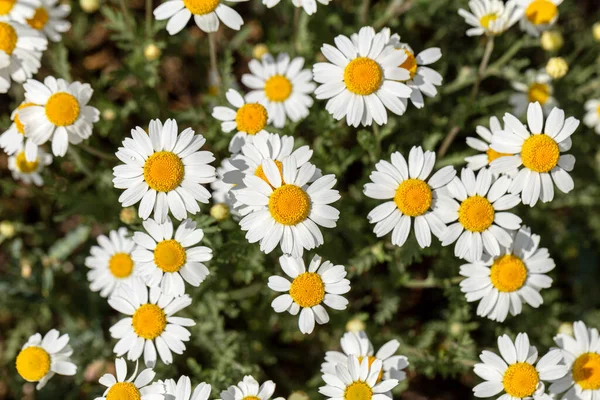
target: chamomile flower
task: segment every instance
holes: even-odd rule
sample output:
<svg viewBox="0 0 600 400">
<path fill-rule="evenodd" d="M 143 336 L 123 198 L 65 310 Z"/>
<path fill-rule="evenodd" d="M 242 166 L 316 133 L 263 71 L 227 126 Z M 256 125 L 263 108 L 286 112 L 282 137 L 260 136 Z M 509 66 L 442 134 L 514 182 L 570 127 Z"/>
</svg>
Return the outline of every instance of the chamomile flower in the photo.
<svg viewBox="0 0 600 400">
<path fill-rule="evenodd" d="M 329 316 L 322 303 L 335 310 L 345 310 L 349 301 L 340 295 L 350 292 L 350 281 L 345 279 L 346 271 L 344 265 L 334 265 L 328 261 L 323 261 L 317 254 L 313 257 L 307 270 L 302 257 L 293 257 L 284 255 L 279 258 L 281 269 L 292 279 L 291 283 L 288 279 L 276 275 L 269 278 L 268 287 L 275 291 L 285 293 L 275 298 L 271 304 L 276 313 L 281 313 L 287 311 L 294 316 L 300 312 L 299 321 L 299 329 L 304 334 L 312 333 L 316 322 L 321 325 L 326 324 L 329 320 Z"/>
<path fill-rule="evenodd" d="M 164 382 L 159 380 L 159 383 L 163 383 L 165 387 L 165 400 L 208 400 L 211 393 L 211 385 L 203 382 L 197 385 L 192 394 L 192 390 L 191 381 L 189 377 L 185 376 L 181 376 L 177 382 L 173 379 L 166 379 Z"/>
<path fill-rule="evenodd" d="M 222 131 L 228 133 L 237 129 L 236 134 L 232 138 L 229 145 L 229 151 L 233 153 L 238 153 L 246 142 L 252 142 L 255 137 L 267 133 L 266 128 L 269 117 L 267 110 L 263 105 L 256 103 L 246 103 L 243 97 L 235 89 L 229 89 L 226 93 L 226 98 L 235 110 L 228 107 L 218 106 L 213 109 L 212 116 L 216 119 L 223 121 L 221 125 Z"/>
<path fill-rule="evenodd" d="M 31 18 L 34 16 L 36 8 L 40 4 L 39 0 L 10 0 L 8 1 L 3 1 L 0 7 L 0 21 L 14 21 L 21 24 L 25 24 L 27 19 Z"/>
<path fill-rule="evenodd" d="M 521 29 L 533 36 L 538 37 L 543 32 L 551 28 L 557 21 L 559 14 L 558 7 L 564 0 L 518 0 L 519 6 L 523 8 L 524 14 L 520 23 Z"/>
<path fill-rule="evenodd" d="M 484 250 L 492 256 L 500 256 L 500 246 L 509 247 L 513 241 L 509 231 L 519 229 L 521 224 L 521 218 L 512 213 L 504 211 L 515 207 L 520 201 L 520 196 L 506 193 L 512 181 L 504 175 L 496 180 L 488 169 L 481 169 L 477 175 L 470 169 L 464 168 L 461 173 L 461 178 L 455 177 L 446 187 L 448 195 L 438 195 L 435 211 L 439 218 L 446 223 L 456 222 L 448 226 L 440 238 L 443 246 L 456 242 L 454 255 L 473 263 L 481 258 Z"/>
<path fill-rule="evenodd" d="M 585 116 L 583 120 L 586 126 L 594 129 L 597 134 L 600 134 L 600 99 L 593 99 L 587 101 L 584 106 L 586 111 Z M 1 142 L 1 136 L 0 139 Z"/>
<path fill-rule="evenodd" d="M 143 225 L 147 233 L 141 232 L 134 232 L 133 241 L 139 246 L 132 252 L 132 258 L 139 266 L 139 275 L 145 279 L 148 286 L 153 287 L 160 287 L 161 291 L 166 295 L 175 297 L 183 295 L 185 291 L 184 281 L 195 287 L 199 286 L 209 274 L 209 269 L 202 263 L 212 259 L 212 250 L 204 246 L 195 246 L 203 239 L 204 234 L 202 229 L 197 228 L 196 223 L 190 219 L 183 220 L 173 235 L 172 221 L 168 218 L 162 225 L 151 219 L 144 220 Z"/>
<path fill-rule="evenodd" d="M 296 0 L 292 0 L 293 5 L 298 8 L 302 7 L 308 15 L 313 15 L 317 10 L 317 1 L 321 4 L 325 5 L 329 4 L 330 0 Z M 263 4 L 268 8 L 271 8 L 277 5 L 282 0 L 262 0 Z"/>
<path fill-rule="evenodd" d="M 113 350 L 118 357 L 127 353 L 127 358 L 134 361 L 139 359 L 143 354 L 146 367 L 152 367 L 156 364 L 157 352 L 164 364 L 171 364 L 173 360 L 172 353 L 183 354 L 186 347 L 184 343 L 190 339 L 190 333 L 185 327 L 194 326 L 195 322 L 191 319 L 173 316 L 179 311 L 190 305 L 192 301 L 188 294 L 175 298 L 162 293 L 158 287 L 149 288 L 139 281 L 133 281 L 131 285 L 123 285 L 109 298 L 108 303 L 116 310 L 128 316 L 122 319 L 110 328 L 111 336 L 118 340 Z"/>
<path fill-rule="evenodd" d="M 467 163 L 467 168 L 477 171 L 483 168 L 491 168 L 491 163 L 496 159 L 510 154 L 499 153 L 491 148 L 490 146 L 492 142 L 493 136 L 503 131 L 502 125 L 496 116 L 492 116 L 489 121 L 489 128 L 479 124 L 476 128 L 476 132 L 479 138 L 471 137 L 467 137 L 466 140 L 467 145 L 473 149 L 484 153 L 464 158 Z M 517 172 L 512 170 L 512 173 L 508 173 L 509 176 L 513 176 Z M 496 173 L 498 172 L 492 169 L 492 173 Z"/>
<path fill-rule="evenodd" d="M 495 136 L 491 146 L 497 151 L 512 154 L 492 161 L 492 167 L 497 168 L 500 172 L 520 169 L 518 173 L 510 186 L 510 192 L 514 194 L 520 193 L 523 203 L 533 207 L 539 199 L 543 202 L 550 202 L 554 196 L 554 185 L 564 193 L 570 192 L 574 186 L 573 178 L 568 174 L 575 166 L 575 157 L 571 155 L 559 154 L 570 149 L 572 142 L 570 137 L 575 131 L 579 125 L 579 120 L 573 117 L 566 118 L 563 110 L 555 108 L 551 111 L 544 125 L 544 117 L 541 105 L 537 102 L 529 105 L 527 116 L 529 130 L 514 116 L 508 113 L 504 117 L 505 131 Z"/>
<path fill-rule="evenodd" d="M 397 51 L 390 45 L 386 45 L 387 37 L 384 32 L 376 33 L 372 27 L 363 27 L 359 32 L 355 43 L 343 34 L 335 38 L 336 47 L 324 43 L 321 51 L 329 62 L 315 64 L 313 68 L 314 80 L 322 85 L 315 90 L 315 94 L 318 99 L 328 99 L 326 109 L 337 121 L 345 117 L 348 125 L 356 127 L 360 125 L 370 126 L 374 120 L 377 125 L 387 124 L 387 113 L 386 108 L 395 114 L 402 115 L 407 108 L 401 99 L 409 99 L 413 90 L 402 82 L 410 79 L 410 71 L 400 67 L 409 57 L 403 52 Z"/>
<path fill-rule="evenodd" d="M 27 24 L 34 29 L 41 32 L 50 40 L 54 42 L 60 42 L 62 37 L 62 33 L 66 32 L 71 28 L 71 24 L 65 18 L 70 14 L 71 8 L 69 4 L 57 4 L 59 0 L 40 0 L 40 5 L 35 9 L 35 13 L 31 18 L 27 19 Z"/>
<path fill-rule="evenodd" d="M 79 82 L 68 83 L 67 81 L 49 76 L 45 78 L 44 83 L 30 78 L 24 85 L 26 101 L 34 104 L 20 110 L 19 117 L 25 128 L 27 134 L 35 144 L 42 145 L 52 138 L 52 151 L 55 156 L 65 156 L 70 142 L 75 145 L 90 137 L 92 133 L 93 124 L 99 121 L 99 110 L 88 105 L 94 90 L 87 83 L 83 84 Z"/>
<path fill-rule="evenodd" d="M 406 373 L 403 371 L 409 364 L 407 357 L 399 355 L 395 355 L 400 345 L 397 340 L 392 340 L 385 343 L 375 354 L 373 346 L 367 335 L 364 331 L 357 332 L 346 332 L 342 337 L 340 341 L 342 352 L 336 351 L 327 351 L 325 357 L 325 361 L 321 366 L 321 373 L 335 375 L 336 371 L 336 365 L 341 364 L 346 365 L 349 355 L 357 356 L 360 363 L 366 357 L 371 365 L 376 360 L 381 360 L 383 367 L 381 379 L 395 379 L 400 382 L 406 379 Z"/>
<path fill-rule="evenodd" d="M 118 357 L 115 361 L 116 376 L 111 374 L 105 374 L 99 379 L 99 383 L 107 388 L 102 397 L 95 397 L 95 400 L 120 400 L 124 399 L 129 400 L 164 400 L 165 385 L 159 382 L 151 383 L 156 375 L 152 368 L 146 368 L 137 375 L 137 363 L 135 371 L 127 380 L 127 365 L 125 359 Z"/>
<path fill-rule="evenodd" d="M 37 156 L 38 146 L 30 139 L 26 136 L 24 126 L 19 117 L 19 111 L 22 109 L 33 105 L 33 103 L 23 103 L 16 108 L 11 115 L 11 119 L 13 122 L 10 126 L 0 137 L 0 146 L 8 155 L 12 155 L 19 151 L 24 150 L 26 154 L 29 154 L 29 159 L 34 160 Z"/>
<path fill-rule="evenodd" d="M 550 351 L 538 360 L 538 353 L 535 346 L 530 346 L 528 335 L 524 333 L 518 333 L 515 343 L 506 335 L 498 337 L 498 347 L 502 357 L 492 352 L 484 350 L 480 355 L 481 363 L 475 365 L 473 372 L 486 381 L 473 388 L 474 396 L 482 398 L 495 396 L 502 392 L 506 393 L 497 398 L 503 400 L 508 399 L 515 400 L 519 399 L 550 400 L 549 396 L 545 395 L 545 386 L 543 382 L 562 378 L 567 372 L 567 367 L 560 364 L 563 358 L 560 350 L 556 349 Z"/>
<path fill-rule="evenodd" d="M 470 0 L 469 5 L 470 11 L 459 9 L 458 14 L 464 18 L 466 23 L 473 27 L 466 31 L 467 36 L 479 36 L 481 35 L 494 36 L 502 34 L 519 21 L 523 13 L 522 9 L 518 6 L 517 0 L 508 0 L 506 3 L 502 0 Z"/>
<path fill-rule="evenodd" d="M 480 301 L 476 314 L 502 323 L 509 313 L 514 316 L 521 313 L 523 301 L 536 309 L 543 303 L 543 299 L 539 292 L 550 287 L 553 280 L 545 274 L 554 269 L 555 265 L 546 248 L 539 248 L 540 236 L 533 234 L 528 227 L 522 226 L 515 235 L 512 245 L 508 248 L 502 248 L 500 256 L 492 257 L 485 253 L 481 259 L 469 264 L 462 265 L 459 274 L 467 278 L 460 283 L 460 287 L 469 302 Z"/>
<path fill-rule="evenodd" d="M 257 102 L 265 105 L 268 111 L 269 121 L 277 128 L 284 128 L 288 119 L 293 122 L 297 122 L 309 115 L 309 108 L 314 104 L 311 95 L 314 91 L 316 86 L 313 81 L 313 76 L 310 69 L 302 69 L 305 61 L 303 57 L 296 57 L 290 60 L 289 54 L 282 53 L 275 59 L 269 54 L 264 55 L 261 61 L 254 59 L 249 62 L 249 67 L 251 74 L 243 74 L 242 83 L 252 90 L 246 96 L 246 102 Z M 308 0 L 313 2 L 316 0 Z"/>
<path fill-rule="evenodd" d="M 226 204 L 230 209 L 233 205 L 234 199 L 230 191 L 236 185 L 224 182 L 225 174 L 231 171 L 239 171 L 231 163 L 231 158 L 227 158 L 222 161 L 220 166 L 216 170 L 216 180 L 211 183 L 212 195 L 212 199 L 215 204 Z"/>
<path fill-rule="evenodd" d="M 260 385 L 252 376 L 246 375 L 238 385 L 232 385 L 227 390 L 220 392 L 220 400 L 270 400 L 275 390 L 276 385 L 271 380 L 267 381 Z M 283 398 L 279 397 L 273 400 L 284 400 Z"/>
<path fill-rule="evenodd" d="M 549 388 L 550 392 L 557 395 L 556 398 L 566 400 L 587 400 L 597 398 L 600 394 L 600 343 L 598 339 L 600 335 L 596 328 L 587 328 L 583 321 L 578 321 L 573 324 L 574 337 L 570 335 L 559 333 L 554 339 L 562 353 L 564 362 L 570 371 L 563 377 L 552 383 Z"/>
<path fill-rule="evenodd" d="M 392 232 L 392 244 L 402 246 L 407 239 L 411 229 L 411 223 L 414 218 L 415 237 L 422 249 L 431 245 L 431 231 L 438 237 L 443 233 L 445 226 L 432 210 L 437 197 L 435 190 L 445 186 L 455 177 L 456 172 L 452 166 L 445 167 L 438 171 L 430 178 L 435 162 L 435 153 L 429 151 L 423 152 L 422 148 L 415 146 L 410 150 L 408 164 L 400 152 L 396 152 L 391 155 L 391 162 L 382 160 L 376 164 L 376 171 L 372 172 L 370 176 L 371 182 L 366 184 L 363 191 L 366 196 L 375 199 L 388 200 L 369 212 L 368 218 L 370 223 L 375 224 L 374 231 L 378 238 Z"/>
<path fill-rule="evenodd" d="M 46 384 L 55 374 L 71 376 L 76 374 L 77 366 L 69 360 L 73 352 L 69 344 L 69 334 L 60 335 L 59 331 L 52 329 L 42 338 L 41 334 L 37 333 L 31 336 L 22 348 L 16 358 L 16 369 L 19 375 L 25 380 L 29 382 L 37 382 L 36 390 L 41 390 Z"/>
<path fill-rule="evenodd" d="M 41 65 L 42 52 L 47 49 L 47 41 L 45 37 L 35 30 L 26 25 L 10 20 L 3 21 L 0 18 L 0 93 L 7 93 L 13 81 L 18 83 L 22 83 L 33 76 L 38 70 Z M 19 3 L 8 1 L 4 1 L 0 7 L 0 13 L 3 6 Z"/>
<path fill-rule="evenodd" d="M 261 163 L 267 182 L 257 176 L 247 175 L 244 179 L 245 188 L 236 192 L 236 198 L 243 206 L 250 206 L 254 209 L 240 221 L 240 225 L 250 243 L 260 242 L 260 250 L 268 254 L 280 243 L 283 253 L 299 257 L 305 249 L 310 250 L 323 244 L 324 240 L 318 225 L 329 228 L 335 227 L 339 214 L 338 210 L 329 205 L 340 198 L 338 191 L 332 189 L 336 182 L 335 175 L 326 175 L 307 185 L 317 170 L 313 164 L 306 163 L 300 168 L 296 167 L 295 157 L 289 157 L 284 160 L 281 173 L 273 160 L 265 160 Z"/>
<path fill-rule="evenodd" d="M 226 5 L 224 0 L 168 0 L 154 10 L 154 17 L 158 20 L 169 20 L 166 27 L 169 34 L 174 35 L 181 31 L 187 24 L 193 15 L 196 24 L 203 32 L 216 32 L 221 22 L 228 27 L 235 30 L 239 30 L 244 23 L 242 18 L 239 13 L 232 8 Z M 228 2 L 235 3 L 248 0 L 227 0 Z"/>
<path fill-rule="evenodd" d="M 113 182 L 116 188 L 125 189 L 119 199 L 124 208 L 139 203 L 138 214 L 145 221 L 154 210 L 154 219 L 161 224 L 166 221 L 169 210 L 178 221 L 187 217 L 187 213 L 195 214 L 201 211 L 198 202 L 207 203 L 212 194 L 202 185 L 215 181 L 215 168 L 209 164 L 215 159 L 211 151 L 198 151 L 207 140 L 201 135 L 195 135 L 192 129 L 188 128 L 178 134 L 177 122 L 172 119 L 165 120 L 164 126 L 159 119 L 150 121 L 148 134 L 138 126 L 131 131 L 132 138 L 126 138 L 115 155 L 124 163 L 113 168 L 114 176 Z"/>
<path fill-rule="evenodd" d="M 87 275 L 87 278 L 90 282 L 90 289 L 94 292 L 100 292 L 100 296 L 107 297 L 114 293 L 122 284 L 131 284 L 132 280 L 140 279 L 137 275 L 137 266 L 131 255 L 135 247 L 134 241 L 130 238 L 130 234 L 126 228 L 121 228 L 109 232 L 108 236 L 102 235 L 97 237 L 98 246 L 92 246 L 90 250 L 90 255 L 85 260 L 85 264 L 90 270 Z"/>
<path fill-rule="evenodd" d="M 368 357 L 363 358 L 361 362 L 356 355 L 349 355 L 347 359 L 346 363 L 338 363 L 335 368 L 335 374 L 325 373 L 323 376 L 326 386 L 319 387 L 319 393 L 330 399 L 357 400 L 389 400 L 388 392 L 398 385 L 398 379 L 382 379 L 382 361 L 378 359 L 371 362 Z"/>
<path fill-rule="evenodd" d="M 52 163 L 52 156 L 48 154 L 41 148 L 39 148 L 36 157 L 33 161 L 27 161 L 24 149 L 10 156 L 8 160 L 8 166 L 14 179 L 22 181 L 26 184 L 34 184 L 37 186 L 43 186 L 43 179 L 41 174 L 45 167 Z"/>
<path fill-rule="evenodd" d="M 553 91 L 552 78 L 544 71 L 539 71 L 530 69 L 525 72 L 525 82 L 516 81 L 512 82 L 512 87 L 518 92 L 510 96 L 509 102 L 513 107 L 513 114 L 519 117 L 525 116 L 530 103 L 539 102 L 543 109 L 545 116 L 557 105 L 557 101 L 553 96 Z"/>
</svg>

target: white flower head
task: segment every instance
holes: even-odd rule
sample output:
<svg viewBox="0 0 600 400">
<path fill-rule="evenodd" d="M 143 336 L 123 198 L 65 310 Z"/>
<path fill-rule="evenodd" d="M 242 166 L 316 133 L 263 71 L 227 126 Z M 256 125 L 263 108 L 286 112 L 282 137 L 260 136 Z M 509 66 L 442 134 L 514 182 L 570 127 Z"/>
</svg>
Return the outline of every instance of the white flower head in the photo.
<svg viewBox="0 0 600 400">
<path fill-rule="evenodd" d="M 221 392 L 220 397 L 221 400 L 270 400 L 275 390 L 276 385 L 270 380 L 260 384 L 251 376 L 244 376 L 243 380 L 236 385 L 232 385 L 228 389 Z M 284 400 L 283 398 L 279 397 L 273 400 Z"/>
<path fill-rule="evenodd" d="M 537 37 L 543 32 L 549 30 L 557 21 L 559 14 L 558 7 L 564 0 L 518 0 L 519 5 L 524 11 L 520 24 L 521 29 L 531 35 Z"/>
<path fill-rule="evenodd" d="M 40 0 L 11 0 L 9 1 L 4 1 L 0 10 L 0 21 L 4 22 L 13 21 L 22 24 L 26 24 L 28 19 L 33 18 L 36 8 L 40 6 Z"/>
<path fill-rule="evenodd" d="M 331 0 L 292 0 L 293 5 L 298 8 L 302 7 L 308 15 L 313 15 L 317 10 L 317 2 L 323 5 L 328 5 Z M 278 4 L 279 4 L 281 0 L 262 0 L 262 3 L 268 8 L 272 8 Z"/>
<path fill-rule="evenodd" d="M 51 41 L 56 42 L 60 42 L 62 38 L 61 34 L 68 31 L 71 27 L 71 23 L 65 19 L 71 13 L 71 7 L 67 4 L 58 4 L 58 0 L 40 0 L 40 5 L 35 9 L 35 13 L 31 18 L 27 19 L 27 24 L 34 29 L 40 32 Z"/>
<path fill-rule="evenodd" d="M 597 134 L 600 134 L 600 99 L 593 99 L 586 101 L 584 106 L 586 111 L 585 116 L 583 120 L 584 124 L 590 128 L 594 129 Z"/>
<path fill-rule="evenodd" d="M 470 11 L 460 8 L 458 14 L 464 18 L 466 23 L 472 26 L 466 32 L 467 36 L 482 36 L 480 35 L 494 36 L 502 34 L 519 21 L 523 14 L 522 8 L 518 6 L 517 0 L 509 0 L 505 2 L 502 0 L 470 0 L 469 5 Z"/>
<path fill-rule="evenodd" d="M 51 164 L 53 159 L 51 155 L 47 153 L 41 148 L 39 148 L 36 153 L 36 157 L 31 161 L 27 161 L 25 148 L 9 157 L 8 162 L 8 166 L 14 179 L 19 180 L 27 184 L 34 184 L 37 186 L 42 186 L 44 182 L 41 173 L 47 166 Z"/>
<path fill-rule="evenodd" d="M 146 368 L 137 375 L 137 363 L 134 371 L 131 376 L 127 379 L 127 364 L 124 358 L 117 358 L 115 362 L 116 376 L 111 374 L 105 374 L 99 379 L 99 383 L 107 388 L 102 396 L 95 399 L 96 400 L 129 399 L 133 400 L 137 399 L 144 400 L 162 400 L 164 397 L 165 389 L 164 384 L 157 382 L 151 383 L 156 375 L 152 368 Z"/>
<path fill-rule="evenodd" d="M 35 104 L 23 102 L 11 113 L 11 119 L 13 122 L 10 126 L 0 137 L 0 146 L 8 155 L 12 155 L 22 150 L 24 150 L 29 160 L 35 160 L 37 157 L 38 146 L 26 135 L 25 128 L 19 117 L 19 111 Z"/>
<path fill-rule="evenodd" d="M 204 382 L 198 384 L 192 392 L 192 387 L 190 378 L 186 376 L 181 376 L 177 382 L 173 379 L 167 379 L 164 381 L 159 381 L 159 383 L 163 383 L 165 387 L 165 393 L 164 400 L 208 400 L 211 393 L 211 385 Z"/>
<path fill-rule="evenodd" d="M 557 101 L 553 96 L 554 89 L 552 83 L 552 78 L 543 70 L 539 71 L 532 69 L 525 71 L 524 82 L 520 81 L 512 81 L 512 87 L 518 92 L 510 96 L 509 100 L 509 104 L 513 106 L 513 114 L 519 117 L 525 116 L 530 103 L 537 102 L 542 106 L 545 115 L 547 115 L 554 107 L 558 105 Z"/>
<path fill-rule="evenodd" d="M 511 154 L 500 153 L 491 148 L 493 136 L 504 131 L 501 124 L 497 117 L 493 116 L 489 118 L 489 128 L 479 124 L 476 128 L 476 132 L 479 138 L 471 137 L 466 137 L 466 142 L 469 147 L 483 153 L 472 156 L 465 157 L 465 161 L 467 162 L 467 168 L 477 171 L 483 168 L 489 168 L 494 175 L 498 175 L 499 172 L 491 167 L 491 163 L 498 158 L 509 155 Z M 513 177 L 517 174 L 517 170 L 506 172 L 506 176 Z"/>
<path fill-rule="evenodd" d="M 170 35 L 174 35 L 182 30 L 193 16 L 196 25 L 203 31 L 208 33 L 217 31 L 221 22 L 228 27 L 234 30 L 239 30 L 244 23 L 243 19 L 237 11 L 225 4 L 225 0 L 167 0 L 153 11 L 154 17 L 158 20 L 168 20 L 166 28 Z M 242 2 L 248 0 L 226 0 L 232 3 Z"/>
<path fill-rule="evenodd" d="M 231 158 L 227 158 L 222 161 L 220 166 L 216 170 L 216 180 L 211 183 L 212 195 L 212 199 L 215 204 L 225 204 L 235 216 L 237 214 L 233 207 L 235 200 L 230 190 L 236 185 L 225 182 L 225 175 L 230 172 L 239 171 L 231 163 Z"/>
</svg>

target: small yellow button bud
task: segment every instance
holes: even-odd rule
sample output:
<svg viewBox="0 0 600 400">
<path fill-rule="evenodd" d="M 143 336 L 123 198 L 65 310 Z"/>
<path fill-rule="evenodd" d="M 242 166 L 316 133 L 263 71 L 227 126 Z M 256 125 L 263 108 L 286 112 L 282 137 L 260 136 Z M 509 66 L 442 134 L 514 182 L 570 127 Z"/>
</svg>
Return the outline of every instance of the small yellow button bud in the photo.
<svg viewBox="0 0 600 400">
<path fill-rule="evenodd" d="M 92 13 L 98 10 L 99 6 L 99 0 L 80 0 L 80 6 L 83 11 L 87 13 Z"/>
<path fill-rule="evenodd" d="M 573 336 L 574 333 L 573 324 L 569 322 L 564 322 L 559 326 L 558 333 L 561 334 L 565 334 L 571 336 Z"/>
<path fill-rule="evenodd" d="M 269 49 L 266 45 L 261 43 L 255 46 L 254 47 L 252 53 L 254 58 L 261 60 L 264 55 L 269 53 Z"/>
<path fill-rule="evenodd" d="M 356 318 L 352 318 L 354 319 L 349 320 L 346 325 L 346 330 L 349 332 L 357 332 L 364 331 L 365 329 L 365 323 L 361 320 Z"/>
<path fill-rule="evenodd" d="M 102 118 L 107 121 L 113 121 L 116 117 L 116 113 L 113 109 L 109 108 L 102 111 Z"/>
<path fill-rule="evenodd" d="M 218 204 L 213 205 L 210 210 L 210 215 L 218 221 L 222 221 L 229 217 L 229 208 L 226 204 L 222 203 L 218 203 Z"/>
<path fill-rule="evenodd" d="M 144 50 L 144 55 L 147 61 L 153 61 L 159 58 L 161 54 L 161 51 L 159 47 L 152 43 L 146 46 Z"/>
<path fill-rule="evenodd" d="M 598 22 L 594 24 L 592 29 L 593 31 L 593 35 L 594 39 L 598 42 L 600 42 L 600 22 Z"/>
<path fill-rule="evenodd" d="M 7 239 L 11 238 L 15 235 L 16 231 L 15 227 L 13 223 L 9 221 L 4 221 L 0 222 L 0 235 Z"/>
<path fill-rule="evenodd" d="M 126 224 L 130 224 L 134 222 L 136 218 L 136 212 L 135 208 L 131 207 L 126 207 L 121 210 L 120 215 L 120 220 L 124 223 Z"/>
<path fill-rule="evenodd" d="M 569 67 L 565 59 L 561 57 L 552 57 L 548 62 L 546 66 L 546 72 L 554 79 L 559 79 L 563 77 L 568 73 Z"/>
<path fill-rule="evenodd" d="M 301 391 L 295 391 L 291 393 L 287 399 L 288 400 L 310 400 L 310 398 L 305 392 Z"/>
<path fill-rule="evenodd" d="M 563 37 L 561 33 L 557 31 L 546 31 L 542 33 L 540 40 L 541 46 L 544 50 L 549 51 L 557 51 L 563 46 L 564 42 Z"/>
</svg>

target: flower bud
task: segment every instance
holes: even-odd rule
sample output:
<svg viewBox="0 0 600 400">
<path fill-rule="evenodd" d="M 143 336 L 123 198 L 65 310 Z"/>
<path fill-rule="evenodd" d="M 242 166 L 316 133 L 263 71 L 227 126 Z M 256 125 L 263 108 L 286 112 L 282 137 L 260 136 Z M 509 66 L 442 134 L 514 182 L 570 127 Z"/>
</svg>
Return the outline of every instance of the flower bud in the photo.
<svg viewBox="0 0 600 400">
<path fill-rule="evenodd" d="M 561 57 L 552 57 L 548 62 L 546 66 L 546 72 L 554 79 L 559 79 L 563 77 L 568 73 L 569 67 L 565 59 Z"/>
<path fill-rule="evenodd" d="M 540 40 L 541 46 L 544 50 L 549 51 L 557 51 L 563 46 L 564 42 L 563 37 L 561 33 L 557 31 L 546 31 L 542 33 Z"/>
<path fill-rule="evenodd" d="M 218 221 L 222 221 L 228 218 L 229 214 L 229 208 L 226 204 L 222 203 L 218 203 L 218 204 L 213 205 L 210 210 L 210 215 L 215 219 Z"/>
<path fill-rule="evenodd" d="M 153 61 L 159 58 L 161 54 L 161 51 L 159 47 L 152 43 L 146 46 L 144 50 L 144 55 L 147 61 Z"/>
<path fill-rule="evenodd" d="M 98 10 L 99 6 L 99 0 L 80 0 L 80 6 L 83 11 L 87 13 L 92 13 Z"/>
<path fill-rule="evenodd" d="M 266 45 L 261 43 L 254 46 L 252 53 L 254 58 L 261 60 L 264 55 L 269 53 L 269 49 Z"/>
<path fill-rule="evenodd" d="M 352 318 L 354 319 L 349 320 L 346 325 L 346 330 L 349 332 L 357 332 L 364 331 L 365 329 L 365 325 L 363 321 L 357 318 Z"/>
</svg>

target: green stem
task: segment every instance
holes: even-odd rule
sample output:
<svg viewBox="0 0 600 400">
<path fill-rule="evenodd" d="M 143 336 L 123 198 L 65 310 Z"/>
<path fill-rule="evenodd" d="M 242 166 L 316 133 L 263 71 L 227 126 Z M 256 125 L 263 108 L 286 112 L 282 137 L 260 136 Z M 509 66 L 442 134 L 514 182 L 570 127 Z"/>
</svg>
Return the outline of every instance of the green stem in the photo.
<svg viewBox="0 0 600 400">
<path fill-rule="evenodd" d="M 135 33 L 133 27 L 132 19 L 129 13 L 125 0 L 119 0 L 119 2 L 124 18 L 125 21 L 132 36 L 135 36 Z"/>
<path fill-rule="evenodd" d="M 146 35 L 149 40 L 152 36 L 152 6 L 153 1 L 151 0 L 146 0 L 145 10 L 146 14 L 145 13 L 146 25 Z"/>
<path fill-rule="evenodd" d="M 117 160 L 116 156 L 113 154 L 106 153 L 96 149 L 91 146 L 90 146 L 86 144 L 82 143 L 78 145 L 78 147 L 86 152 L 99 158 L 104 160 L 113 161 L 113 162 Z"/>
<path fill-rule="evenodd" d="M 298 50 L 298 43 L 297 43 L 299 35 L 300 24 L 301 8 L 297 7 L 295 7 L 293 19 L 292 42 L 292 52 L 291 50 L 292 56 L 295 56 Z"/>
<path fill-rule="evenodd" d="M 215 80 L 215 84 L 217 88 L 217 92 L 220 93 L 221 85 L 221 80 L 219 72 L 217 66 L 217 56 L 215 32 L 208 33 L 209 39 L 210 65 L 211 65 L 211 74 L 214 74 Z"/>
</svg>

